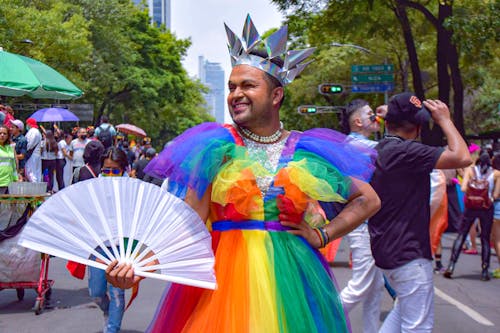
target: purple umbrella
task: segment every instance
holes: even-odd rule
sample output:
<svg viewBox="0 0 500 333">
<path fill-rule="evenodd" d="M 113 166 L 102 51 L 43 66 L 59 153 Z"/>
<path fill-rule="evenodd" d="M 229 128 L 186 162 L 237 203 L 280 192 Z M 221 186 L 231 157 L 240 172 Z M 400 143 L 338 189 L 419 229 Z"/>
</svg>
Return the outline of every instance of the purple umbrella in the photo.
<svg viewBox="0 0 500 333">
<path fill-rule="evenodd" d="M 79 118 L 69 110 L 62 108 L 45 108 L 37 111 L 33 113 L 30 117 L 34 119 L 38 122 L 54 122 L 75 121 L 79 121 Z"/>
</svg>

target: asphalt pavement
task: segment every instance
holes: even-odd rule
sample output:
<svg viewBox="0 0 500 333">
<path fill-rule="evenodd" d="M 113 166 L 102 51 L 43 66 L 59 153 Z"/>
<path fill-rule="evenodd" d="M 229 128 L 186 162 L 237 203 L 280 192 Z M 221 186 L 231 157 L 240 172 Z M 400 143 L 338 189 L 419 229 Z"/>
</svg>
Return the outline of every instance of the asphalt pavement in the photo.
<svg viewBox="0 0 500 333">
<path fill-rule="evenodd" d="M 93 333 L 102 332 L 103 320 L 101 312 L 88 296 L 87 280 L 79 280 L 71 277 L 65 268 L 66 261 L 53 257 L 50 261 L 49 278 L 55 281 L 51 298 L 46 309 L 39 315 L 35 315 L 32 309 L 36 299 L 36 292 L 27 289 L 23 301 L 17 301 L 16 290 L 8 289 L 0 291 L 0 333 L 44 332 L 59 333 Z M 436 289 L 435 304 L 435 327 L 434 332 L 467 333 L 473 332 L 492 333 L 500 332 L 500 306 L 498 306 L 498 298 L 500 294 L 500 279 L 493 279 L 488 282 L 479 281 L 481 263 L 480 256 L 462 254 L 456 267 L 453 280 L 447 280 L 437 273 L 434 280 Z M 168 283 L 147 278 L 141 283 L 138 297 L 125 314 L 122 329 L 122 333 L 135 333 L 144 332 L 153 316 L 158 302 Z M 346 243 L 342 242 L 333 270 L 340 288 L 346 285 L 351 273 L 348 264 L 348 249 Z M 349 314 L 354 333 L 361 332 L 362 322 L 362 310 L 359 305 Z M 447 263 L 454 234 L 445 234 L 444 240 L 443 261 Z M 384 292 L 382 307 L 381 321 L 385 318 L 393 303 L 388 294 Z M 491 258 L 491 270 L 499 267 L 498 260 L 494 252 Z"/>
</svg>

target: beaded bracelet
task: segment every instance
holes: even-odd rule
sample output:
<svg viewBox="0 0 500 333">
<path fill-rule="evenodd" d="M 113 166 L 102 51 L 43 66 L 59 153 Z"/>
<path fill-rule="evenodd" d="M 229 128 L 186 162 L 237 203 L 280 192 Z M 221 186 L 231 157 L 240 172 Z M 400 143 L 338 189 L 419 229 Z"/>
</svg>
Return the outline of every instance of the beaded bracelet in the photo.
<svg viewBox="0 0 500 333">
<path fill-rule="evenodd" d="M 325 227 L 321 227 L 323 228 L 313 228 L 321 242 L 320 247 L 321 248 L 325 247 L 328 243 L 329 241 L 329 237 L 327 232 L 326 231 Z"/>
<path fill-rule="evenodd" d="M 320 241 L 320 246 L 318 247 L 323 248 L 325 245 L 324 240 L 324 236 L 323 238 L 322 233 L 319 228 L 313 228 L 314 231 L 318 237 Z"/>
</svg>

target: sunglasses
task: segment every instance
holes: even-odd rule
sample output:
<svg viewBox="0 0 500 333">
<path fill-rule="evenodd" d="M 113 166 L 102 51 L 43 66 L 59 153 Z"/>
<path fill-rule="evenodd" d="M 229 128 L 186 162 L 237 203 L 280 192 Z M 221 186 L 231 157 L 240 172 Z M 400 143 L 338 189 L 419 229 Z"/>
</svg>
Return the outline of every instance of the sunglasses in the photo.
<svg viewBox="0 0 500 333">
<path fill-rule="evenodd" d="M 105 175 L 110 175 L 117 176 L 122 174 L 124 172 L 121 169 L 117 168 L 103 168 L 102 170 L 101 168 L 101 173 Z"/>
</svg>

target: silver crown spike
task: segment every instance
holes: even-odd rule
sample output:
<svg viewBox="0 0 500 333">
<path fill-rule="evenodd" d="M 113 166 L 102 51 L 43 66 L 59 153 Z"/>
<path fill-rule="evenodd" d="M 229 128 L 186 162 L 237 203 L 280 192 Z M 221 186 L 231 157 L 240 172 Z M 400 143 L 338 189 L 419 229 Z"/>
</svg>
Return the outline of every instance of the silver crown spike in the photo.
<svg viewBox="0 0 500 333">
<path fill-rule="evenodd" d="M 238 37 L 225 25 L 228 41 L 228 47 L 231 59 L 232 66 L 243 65 L 248 65 L 261 70 L 274 77 L 284 86 L 292 82 L 296 77 L 309 63 L 301 63 L 314 52 L 315 48 L 311 48 L 297 51 L 291 50 L 287 52 L 287 36 L 288 30 L 286 26 L 281 28 L 263 41 L 252 21 L 250 15 L 248 15 L 244 24 L 242 40 Z M 265 49 L 267 52 L 267 56 L 257 56 L 250 53 L 255 49 Z M 281 67 L 271 62 L 272 58 L 280 57 L 284 58 L 284 66 Z"/>
<path fill-rule="evenodd" d="M 243 47 L 241 41 L 237 35 L 225 24 L 224 23 L 228 41 L 228 47 L 231 58 L 237 58 L 241 53 L 243 49 Z"/>
<path fill-rule="evenodd" d="M 285 63 L 283 68 L 290 69 L 294 67 L 301 62 L 307 58 L 314 52 L 316 48 L 307 48 L 309 49 L 298 50 L 294 50 L 288 51 L 286 56 L 285 59 Z"/>
<path fill-rule="evenodd" d="M 274 58 L 283 54 L 286 52 L 286 46 L 288 34 L 288 30 L 287 26 L 282 26 L 279 30 L 275 32 L 267 38 L 264 41 L 269 58 Z"/>
<path fill-rule="evenodd" d="M 242 36 L 246 44 L 247 53 L 248 52 L 250 52 L 257 44 L 261 42 L 261 38 L 249 14 L 248 13 L 243 30 L 243 36 Z"/>
</svg>

